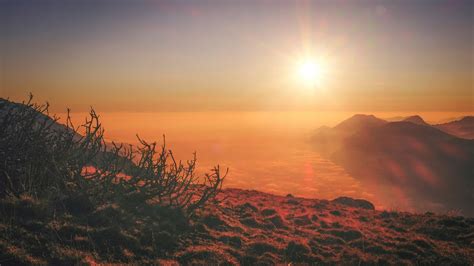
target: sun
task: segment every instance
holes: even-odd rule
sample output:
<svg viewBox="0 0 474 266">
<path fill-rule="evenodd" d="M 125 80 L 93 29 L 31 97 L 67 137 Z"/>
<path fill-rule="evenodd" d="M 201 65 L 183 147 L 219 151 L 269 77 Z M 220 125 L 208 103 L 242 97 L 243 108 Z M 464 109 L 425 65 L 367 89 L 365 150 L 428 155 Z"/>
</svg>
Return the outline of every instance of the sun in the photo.
<svg viewBox="0 0 474 266">
<path fill-rule="evenodd" d="M 323 66 L 322 63 L 312 59 L 305 59 L 300 62 L 297 66 L 297 73 L 298 79 L 306 85 L 312 86 L 319 85 L 320 85 L 323 77 L 324 71 L 325 71 Z"/>
</svg>

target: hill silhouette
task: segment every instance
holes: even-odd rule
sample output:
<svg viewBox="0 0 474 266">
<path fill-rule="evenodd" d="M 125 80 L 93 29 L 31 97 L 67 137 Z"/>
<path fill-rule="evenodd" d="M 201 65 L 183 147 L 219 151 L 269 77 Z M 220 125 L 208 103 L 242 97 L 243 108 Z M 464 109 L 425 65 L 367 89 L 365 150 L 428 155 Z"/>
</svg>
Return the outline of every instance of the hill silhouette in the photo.
<svg viewBox="0 0 474 266">
<path fill-rule="evenodd" d="M 451 134 L 457 136 L 461 138 L 470 139 L 474 139 L 474 116 L 467 116 L 463 118 L 458 120 L 457 120 L 441 124 L 433 125 L 437 128 L 449 134 Z"/>
<path fill-rule="evenodd" d="M 426 126 L 430 126 L 430 124 L 426 123 L 423 118 L 418 115 L 415 115 L 407 117 L 402 121 L 409 122 L 414 123 L 414 124 Z"/>
<path fill-rule="evenodd" d="M 350 118 L 346 120 L 345 120 L 334 127 L 335 130 L 342 131 L 347 131 L 354 132 L 358 131 L 362 129 L 368 129 L 380 126 L 387 123 L 386 121 L 378 118 L 373 115 L 356 114 Z"/>
<path fill-rule="evenodd" d="M 39 112 L 35 112 L 35 119 L 34 123 L 38 125 L 43 124 L 48 124 L 51 131 L 68 131 L 67 127 L 63 124 L 57 122 L 57 118 L 51 117 L 46 113 L 41 112 L 42 110 L 46 111 L 49 105 L 48 104 L 40 108 Z M 3 121 L 7 114 L 11 113 L 14 114 L 27 111 L 32 111 L 31 107 L 24 103 L 18 103 L 10 101 L 6 99 L 0 98 L 0 121 Z M 81 136 L 78 134 L 74 137 L 78 138 Z M 30 100 L 33 98 L 30 96 Z"/>
<path fill-rule="evenodd" d="M 470 139 L 474 139 L 474 116 L 466 116 L 464 117 L 447 119 L 445 123 L 433 124 L 427 123 L 421 116 L 417 115 L 406 117 L 397 117 L 389 118 L 388 121 L 393 122 L 398 122 L 402 121 L 409 122 L 420 125 L 431 126 L 439 129 L 449 134 L 456 136 L 460 138 Z"/>
<path fill-rule="evenodd" d="M 419 210 L 429 209 L 438 211 L 457 210 L 461 209 L 465 214 L 474 215 L 474 208 L 471 203 L 474 199 L 473 195 L 474 181 L 472 177 L 474 162 L 474 141 L 459 138 L 444 132 L 432 126 L 419 125 L 420 119 L 414 118 L 409 122 L 394 122 L 380 123 L 378 127 L 371 124 L 348 128 L 352 130 L 342 134 L 337 126 L 328 130 L 322 135 L 318 132 L 312 139 L 315 148 L 343 167 L 352 175 L 370 185 L 376 184 L 387 194 L 394 190 L 402 194 L 399 202 L 408 201 L 407 205 Z M 384 195 L 395 199 L 396 195 Z M 404 205 L 399 203 L 399 208 Z"/>
<path fill-rule="evenodd" d="M 318 148 L 318 151 L 328 156 L 334 152 L 340 149 L 344 139 L 362 130 L 366 130 L 372 128 L 380 126 L 387 123 L 387 121 L 377 118 L 372 115 L 357 114 L 341 122 L 332 128 L 324 126 L 319 128 L 315 133 L 311 139 L 312 143 Z"/>
</svg>

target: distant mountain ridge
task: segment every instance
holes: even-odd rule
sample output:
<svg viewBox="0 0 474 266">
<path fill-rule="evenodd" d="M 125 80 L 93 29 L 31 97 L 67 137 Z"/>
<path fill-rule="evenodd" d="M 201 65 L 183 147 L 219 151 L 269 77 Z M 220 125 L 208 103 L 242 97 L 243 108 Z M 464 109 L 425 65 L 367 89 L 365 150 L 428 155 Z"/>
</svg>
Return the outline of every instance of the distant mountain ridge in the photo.
<svg viewBox="0 0 474 266">
<path fill-rule="evenodd" d="M 418 115 L 413 115 L 415 116 L 411 116 L 404 119 L 403 121 L 408 122 L 409 122 L 420 125 L 429 126 L 430 126 L 430 124 L 426 123 L 423 118 Z"/>
<path fill-rule="evenodd" d="M 434 128 L 435 127 L 447 133 L 458 136 L 459 137 L 469 139 L 474 139 L 474 116 L 467 116 L 461 119 L 441 124 L 434 125 Z"/>
<path fill-rule="evenodd" d="M 474 116 L 466 116 L 456 119 L 452 119 L 448 122 L 436 124 L 431 124 L 426 122 L 421 116 L 417 115 L 413 115 L 408 117 L 394 117 L 387 119 L 387 122 L 398 122 L 402 121 L 409 122 L 420 125 L 431 126 L 439 129 L 447 133 L 461 138 L 470 139 L 474 139 Z"/>
<path fill-rule="evenodd" d="M 462 209 L 466 214 L 474 215 L 474 208 L 470 202 L 474 202 L 474 140 L 464 139 L 450 134 L 428 124 L 420 116 L 413 116 L 399 122 L 390 122 L 371 116 L 356 115 L 346 120 L 334 127 L 315 134 L 312 138 L 313 147 L 325 156 L 345 168 L 350 174 L 368 184 L 379 184 L 387 190 L 396 190 L 404 192 L 404 199 L 417 209 L 432 209 L 437 211 L 452 209 Z M 455 121 L 454 124 L 458 125 L 460 121 Z"/>
<path fill-rule="evenodd" d="M 387 123 L 387 121 L 378 118 L 372 115 L 356 114 L 350 118 L 343 121 L 338 124 L 332 128 L 324 126 L 319 128 L 316 132 L 312 138 L 312 143 L 318 143 L 319 147 L 319 151 L 327 155 L 329 155 L 335 151 L 341 148 L 342 141 L 346 138 L 355 133 L 361 130 L 365 130 L 383 125 Z"/>
<path fill-rule="evenodd" d="M 343 121 L 334 127 L 334 129 L 341 130 L 357 130 L 361 129 L 361 127 L 367 128 L 371 128 L 379 126 L 387 123 L 387 121 L 378 118 L 373 115 L 355 114 L 357 115 L 355 115 L 348 119 Z"/>
</svg>

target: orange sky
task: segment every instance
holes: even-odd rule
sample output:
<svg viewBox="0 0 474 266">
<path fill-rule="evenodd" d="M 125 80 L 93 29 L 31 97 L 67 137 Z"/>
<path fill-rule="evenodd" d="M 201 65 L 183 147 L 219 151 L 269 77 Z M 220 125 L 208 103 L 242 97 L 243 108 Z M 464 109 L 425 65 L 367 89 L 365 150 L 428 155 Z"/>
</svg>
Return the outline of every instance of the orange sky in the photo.
<svg viewBox="0 0 474 266">
<path fill-rule="evenodd" d="M 231 1 L 123 1 L 81 2 L 9 0 L 0 3 L 0 57 L 1 63 L 0 96 L 18 100 L 25 99 L 28 92 L 33 92 L 40 101 L 47 100 L 53 103 L 53 111 L 62 111 L 68 106 L 77 111 L 85 111 L 92 105 L 100 112 L 209 111 L 313 111 L 372 112 L 473 111 L 473 68 L 472 1 L 362 1 Z M 295 76 L 300 60 L 315 60 L 324 70 L 316 84 L 307 84 Z"/>
</svg>

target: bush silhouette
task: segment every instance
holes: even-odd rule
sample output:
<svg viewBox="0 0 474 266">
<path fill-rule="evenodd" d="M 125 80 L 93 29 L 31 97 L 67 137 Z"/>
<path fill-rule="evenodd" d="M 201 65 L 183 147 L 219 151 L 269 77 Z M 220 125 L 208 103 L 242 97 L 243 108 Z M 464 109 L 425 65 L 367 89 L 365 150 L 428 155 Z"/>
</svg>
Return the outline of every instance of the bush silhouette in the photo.
<svg viewBox="0 0 474 266">
<path fill-rule="evenodd" d="M 150 204 L 182 211 L 187 216 L 191 216 L 217 195 L 227 172 L 222 174 L 218 165 L 200 179 L 195 173 L 196 156 L 184 163 L 175 159 L 171 150 L 167 150 L 165 140 L 159 148 L 156 142 L 150 143 L 137 137 L 140 143 L 137 147 L 106 143 L 104 139 L 104 130 L 96 113 L 92 108 L 85 123 L 77 127 L 72 124 L 69 109 L 65 125 L 57 124 L 58 118 L 49 116 L 48 104 L 39 105 L 34 102 L 31 94 L 29 100 L 20 104 L 15 104 L 6 100 L 0 100 L 0 198 L 29 195 L 36 198 L 45 198 L 57 201 L 70 211 L 88 212 L 93 211 L 92 207 L 107 204 L 118 204 L 132 211 L 142 211 Z"/>
</svg>

